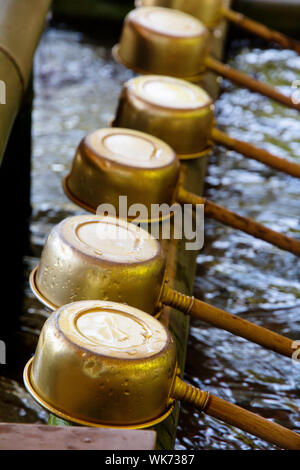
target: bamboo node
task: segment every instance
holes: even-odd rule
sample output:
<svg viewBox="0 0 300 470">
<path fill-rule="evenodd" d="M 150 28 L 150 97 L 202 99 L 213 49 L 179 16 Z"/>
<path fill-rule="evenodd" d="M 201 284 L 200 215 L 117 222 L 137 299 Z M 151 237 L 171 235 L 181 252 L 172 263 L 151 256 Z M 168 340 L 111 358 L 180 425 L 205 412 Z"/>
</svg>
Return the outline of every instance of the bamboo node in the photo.
<svg viewBox="0 0 300 470">
<path fill-rule="evenodd" d="M 173 391 L 172 395 L 177 399 L 191 404 L 195 406 L 201 412 L 206 410 L 209 400 L 210 395 L 209 392 L 203 391 L 197 388 L 182 381 L 180 378 L 176 377 Z"/>
<path fill-rule="evenodd" d="M 194 304 L 194 300 L 195 300 L 193 296 L 192 297 L 188 296 L 176 291 L 171 288 L 166 284 L 165 284 L 163 289 L 162 298 L 162 303 L 177 309 L 188 315 L 189 315 L 190 312 Z"/>
</svg>

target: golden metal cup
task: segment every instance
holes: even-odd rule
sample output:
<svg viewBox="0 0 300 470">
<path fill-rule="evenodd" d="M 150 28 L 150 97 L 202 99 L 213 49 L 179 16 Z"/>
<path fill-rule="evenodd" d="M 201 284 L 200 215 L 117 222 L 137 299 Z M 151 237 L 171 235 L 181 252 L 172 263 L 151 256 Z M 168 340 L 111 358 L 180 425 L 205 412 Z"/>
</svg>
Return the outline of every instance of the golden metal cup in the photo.
<svg viewBox="0 0 300 470">
<path fill-rule="evenodd" d="M 129 306 L 111 302 L 97 301 L 83 301 L 69 304 L 54 312 L 46 322 L 42 330 L 34 358 L 29 361 L 24 371 L 24 381 L 28 390 L 35 399 L 50 412 L 66 420 L 85 425 L 98 427 L 139 428 L 151 426 L 165 419 L 171 412 L 174 406 L 174 401 L 170 396 L 177 372 L 175 343 L 167 330 L 159 321 L 142 311 Z"/>
<path fill-rule="evenodd" d="M 94 300 L 99 299 L 127 303 L 154 315 L 158 309 L 157 302 L 162 286 L 165 268 L 165 259 L 158 241 L 151 236 L 148 232 L 127 221 L 107 216 L 84 215 L 66 218 L 52 229 L 43 250 L 39 266 L 32 272 L 30 282 L 34 294 L 46 305 L 51 309 L 55 309 L 65 304 L 79 300 Z"/>
<path fill-rule="evenodd" d="M 90 212 L 96 212 L 100 204 L 110 204 L 110 210 L 116 209 L 116 215 L 122 217 L 123 210 L 120 204 L 120 196 L 126 196 L 127 200 L 122 202 L 128 207 L 132 206 L 132 215 L 129 214 L 129 218 L 134 219 L 139 208 L 138 204 L 143 206 L 147 212 L 146 216 L 151 213 L 151 204 L 161 204 L 167 202 L 170 206 L 174 202 L 180 167 L 178 159 L 174 151 L 165 143 L 157 138 L 135 130 L 116 128 L 108 128 L 95 131 L 83 139 L 76 152 L 71 171 L 63 183 L 66 194 L 76 203 Z M 123 216 L 127 219 L 127 208 Z"/>
<path fill-rule="evenodd" d="M 155 136 L 167 142 L 177 153 L 180 159 L 195 158 L 208 153 L 211 149 L 212 145 L 210 141 L 214 121 L 213 112 L 214 108 L 212 100 L 202 88 L 183 80 L 160 75 L 145 75 L 131 79 L 124 84 L 120 98 L 116 116 L 113 125 L 120 127 L 126 127 L 142 131 Z"/>
<path fill-rule="evenodd" d="M 119 45 L 115 46 L 113 53 L 116 59 L 128 67 L 140 73 L 152 73 L 192 79 L 205 71 L 205 60 L 209 51 L 209 32 L 203 24 L 195 18 L 180 11 L 167 8 L 153 7 L 141 7 L 130 12 L 125 19 Z"/>
<path fill-rule="evenodd" d="M 205 24 L 207 28 L 212 29 L 216 27 L 223 17 L 222 12 L 224 5 L 224 0 L 136 0 L 136 7 L 142 7 L 151 6 L 171 8 L 182 11 L 195 17 Z"/>
</svg>

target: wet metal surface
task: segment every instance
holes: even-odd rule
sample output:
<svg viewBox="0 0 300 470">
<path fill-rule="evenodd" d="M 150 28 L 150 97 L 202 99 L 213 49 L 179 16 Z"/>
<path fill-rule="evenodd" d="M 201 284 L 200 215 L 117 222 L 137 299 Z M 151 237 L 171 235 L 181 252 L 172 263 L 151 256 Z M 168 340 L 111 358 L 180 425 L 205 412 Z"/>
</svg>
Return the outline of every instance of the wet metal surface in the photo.
<svg viewBox="0 0 300 470">
<path fill-rule="evenodd" d="M 44 36 L 37 54 L 36 63 L 33 141 L 32 196 L 33 211 L 31 225 L 32 254 L 25 259 L 27 276 L 37 262 L 46 237 L 53 225 L 68 215 L 83 213 L 65 197 L 61 188 L 62 177 L 68 172 L 77 144 L 88 131 L 106 125 L 112 119 L 122 83 L 133 75 L 111 60 L 109 45 L 103 46 L 80 33 L 51 28 Z M 300 341 L 300 295 L 299 260 L 294 256 L 212 221 L 206 221 L 205 248 L 199 253 L 195 294 L 210 303 Z M 191 328 L 185 379 L 222 397 L 277 421 L 300 432 L 299 406 L 300 402 L 300 365 L 224 332 L 194 321 Z M 208 169 L 206 193 L 213 200 L 287 234 L 300 237 L 299 209 L 300 205 L 300 181 L 233 153 L 217 147 Z M 224 82 L 224 91 L 217 105 L 218 122 L 221 127 L 232 135 L 259 145 L 283 157 L 294 159 L 300 163 L 300 119 L 297 112 L 272 103 L 268 100 Z M 196 412 L 192 408 L 184 407 L 181 414 L 176 447 L 180 449 L 272 449 L 270 445 Z M 300 59 L 292 52 L 251 48 L 241 42 L 233 46 L 231 63 L 277 86 L 289 94 L 292 81 L 300 78 Z M 7 379 L 0 380 L 0 421 L 45 422 L 46 414 L 30 401 L 17 383 Z M 48 313 L 33 296 L 26 285 L 22 325 L 19 335 L 26 346 L 26 353 L 33 351 L 41 327 Z M 12 405 L 7 393 L 11 389 L 16 389 L 13 400 L 14 414 L 12 418 Z"/>
</svg>

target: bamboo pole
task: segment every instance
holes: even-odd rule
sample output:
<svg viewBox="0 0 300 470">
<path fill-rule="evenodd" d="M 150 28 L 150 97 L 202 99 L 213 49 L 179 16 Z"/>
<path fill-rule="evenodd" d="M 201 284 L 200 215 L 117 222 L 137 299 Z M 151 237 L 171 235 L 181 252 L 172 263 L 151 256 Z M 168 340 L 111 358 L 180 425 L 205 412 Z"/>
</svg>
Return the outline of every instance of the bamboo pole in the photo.
<svg viewBox="0 0 300 470">
<path fill-rule="evenodd" d="M 0 27 L 0 80 L 4 84 L 5 92 L 5 104 L 0 104 L 0 160 L 1 162 L 11 129 L 21 103 L 23 95 L 28 83 L 31 74 L 33 57 L 37 45 L 44 25 L 46 15 L 50 6 L 51 0 L 1 0 Z"/>
<path fill-rule="evenodd" d="M 205 60 L 207 68 L 215 73 L 224 77 L 230 80 L 234 83 L 240 86 L 247 88 L 252 91 L 256 92 L 268 97 L 273 100 L 279 103 L 289 107 L 298 111 L 300 110 L 300 104 L 294 103 L 291 98 L 281 93 L 274 88 L 269 85 L 256 80 L 249 76 L 239 71 L 234 69 L 229 66 L 218 61 L 211 57 L 207 57 Z"/>
<path fill-rule="evenodd" d="M 212 128 L 211 137 L 213 141 L 231 150 L 233 150 L 249 158 L 253 159 L 271 167 L 282 172 L 298 178 L 300 178 L 300 165 L 296 163 L 279 157 L 274 155 L 267 151 L 256 147 L 250 144 L 233 138 L 216 128 Z"/>
<path fill-rule="evenodd" d="M 232 22 L 239 27 L 246 30 L 251 33 L 258 36 L 267 41 L 274 42 L 287 49 L 293 50 L 299 54 L 300 54 L 300 42 L 268 27 L 241 14 L 230 9 L 224 8 L 222 11 L 223 16 L 228 20 Z"/>
<path fill-rule="evenodd" d="M 173 387 L 172 396 L 177 399 L 191 404 L 206 414 L 238 428 L 262 439 L 281 448 L 288 450 L 300 450 L 300 435 L 278 424 L 268 420 L 256 414 L 199 389 L 184 382 L 180 379 L 176 377 Z"/>
<path fill-rule="evenodd" d="M 29 243 L 29 220 L 31 213 L 30 194 L 31 146 L 31 122 L 33 94 L 32 81 L 28 86 L 20 109 L 13 125 L 4 155 L 3 162 L 0 168 L 0 201 L 6 201 L 11 187 L 12 174 L 14 182 L 14 188 L 17 188 L 18 194 L 23 195 L 18 200 L 18 217 L 12 207 L 10 203 L 3 203 L 1 209 L 2 218 L 5 222 L 9 230 L 2 230 L 1 235 L 1 245 L 5 247 L 11 247 L 11 233 L 21 234 L 18 242 L 11 251 L 11 249 L 3 250 L 1 258 L 2 266 L 4 266 L 6 274 L 3 278 L 1 284 L 2 292 L 8 292 L 11 288 L 11 279 L 14 279 L 14 295 L 10 297 L 9 303 L 12 314 L 4 317 L 1 326 L 1 339 L 5 340 L 8 348 L 12 345 L 10 335 L 17 327 L 18 316 L 22 310 L 24 293 L 23 281 L 24 283 L 24 266 L 23 261 L 24 255 L 28 253 Z"/>
<path fill-rule="evenodd" d="M 5 85 L 5 104 L 0 104 L 0 166 L 6 148 L 13 124 L 20 106 L 23 94 L 23 88 L 18 74 L 13 64 L 7 56 L 0 50 L 0 77 Z"/>
<path fill-rule="evenodd" d="M 227 331 L 235 335 L 243 338 L 286 357 L 291 358 L 294 351 L 293 347 L 293 340 L 273 332 L 241 318 L 194 298 L 178 292 L 165 284 L 163 290 L 161 300 L 162 303 L 177 309 L 193 317 L 201 320 L 213 326 Z"/>
<path fill-rule="evenodd" d="M 185 190 L 184 188 L 180 187 L 178 193 L 178 200 L 181 204 L 188 203 L 193 205 L 204 204 L 204 211 L 205 215 L 221 222 L 224 224 L 236 229 L 240 230 L 253 236 L 256 238 L 266 241 L 284 250 L 294 254 L 300 257 L 300 241 L 279 233 L 273 230 L 268 228 L 261 224 L 231 211 L 205 198 L 197 196 Z"/>
</svg>

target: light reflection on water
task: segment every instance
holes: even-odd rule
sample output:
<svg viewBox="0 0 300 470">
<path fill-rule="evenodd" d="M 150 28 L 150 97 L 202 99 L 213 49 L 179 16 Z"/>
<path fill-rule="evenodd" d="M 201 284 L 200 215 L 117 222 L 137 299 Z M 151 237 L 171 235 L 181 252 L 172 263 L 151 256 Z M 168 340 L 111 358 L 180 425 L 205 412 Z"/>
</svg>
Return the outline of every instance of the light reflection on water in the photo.
<svg viewBox="0 0 300 470">
<path fill-rule="evenodd" d="M 31 227 L 33 256 L 26 259 L 28 271 L 36 264 L 46 237 L 53 225 L 68 215 L 82 212 L 64 196 L 60 182 L 70 166 L 76 146 L 85 133 L 96 127 L 106 126 L 112 118 L 122 83 L 133 75 L 112 61 L 109 48 L 92 43 L 79 33 L 54 29 L 50 29 L 44 37 L 38 51 L 36 62 L 32 184 L 33 213 Z M 206 221 L 206 248 L 199 254 L 195 295 L 219 307 L 296 339 L 300 339 L 300 324 L 298 320 L 300 305 L 299 261 L 293 256 L 243 234 L 229 229 L 211 221 Z M 192 383 L 299 431 L 298 409 L 300 404 L 300 366 L 230 334 L 194 321 L 191 328 L 185 377 Z M 299 208 L 300 204 L 300 182 L 232 152 L 219 148 L 210 161 L 206 194 L 215 201 L 287 234 L 300 236 Z M 300 122 L 297 112 L 274 104 L 268 100 L 224 82 L 224 91 L 216 107 L 219 126 L 235 137 L 255 143 L 285 158 L 292 158 L 300 162 Z M 188 407 L 183 407 L 176 445 L 177 449 L 248 449 L 252 447 L 270 449 L 269 445 L 199 413 Z M 232 64 L 290 92 L 289 86 L 292 81 L 300 78 L 300 59 L 291 51 L 249 49 L 245 47 L 233 50 L 235 54 Z M 45 311 L 26 287 L 23 331 L 36 338 L 45 319 Z M 41 413 L 39 419 L 45 419 Z"/>
</svg>

